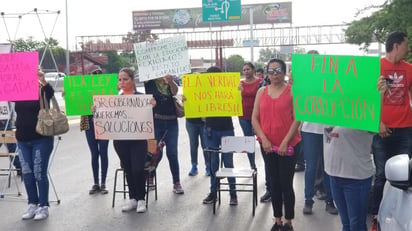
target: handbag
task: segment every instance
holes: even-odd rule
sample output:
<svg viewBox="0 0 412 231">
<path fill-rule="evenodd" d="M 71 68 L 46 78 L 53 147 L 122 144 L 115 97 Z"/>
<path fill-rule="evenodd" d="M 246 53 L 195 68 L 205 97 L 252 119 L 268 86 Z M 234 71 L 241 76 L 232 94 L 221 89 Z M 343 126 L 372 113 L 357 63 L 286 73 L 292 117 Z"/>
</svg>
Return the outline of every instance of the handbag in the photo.
<svg viewBox="0 0 412 231">
<path fill-rule="evenodd" d="M 175 96 L 173 96 L 174 103 L 176 110 L 176 116 L 180 118 L 183 117 L 184 117 L 185 113 L 184 115 L 184 109 L 183 104 L 181 100 Z"/>
<path fill-rule="evenodd" d="M 50 108 L 47 100 L 43 93 L 43 97 L 40 97 L 40 109 L 38 115 L 38 120 L 36 126 L 36 132 L 41 135 L 46 136 L 53 136 L 63 134 L 69 130 L 69 126 L 67 116 L 62 112 L 60 110 L 59 106 L 55 97 L 54 96 L 50 99 L 54 108 Z"/>
</svg>

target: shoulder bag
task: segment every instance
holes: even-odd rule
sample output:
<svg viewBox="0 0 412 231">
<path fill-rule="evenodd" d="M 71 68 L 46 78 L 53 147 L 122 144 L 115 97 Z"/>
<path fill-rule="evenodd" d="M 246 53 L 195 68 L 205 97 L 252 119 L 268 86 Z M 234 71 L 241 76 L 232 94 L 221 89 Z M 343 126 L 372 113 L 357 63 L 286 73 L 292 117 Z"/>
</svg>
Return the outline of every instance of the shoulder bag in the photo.
<svg viewBox="0 0 412 231">
<path fill-rule="evenodd" d="M 50 108 L 47 100 L 44 94 L 40 98 L 40 110 L 38 114 L 38 120 L 36 126 L 36 132 L 41 135 L 46 136 L 53 136 L 63 134 L 69 130 L 69 126 L 67 116 L 62 112 L 60 110 L 59 106 L 55 97 L 54 96 L 50 99 L 54 108 Z"/>
</svg>

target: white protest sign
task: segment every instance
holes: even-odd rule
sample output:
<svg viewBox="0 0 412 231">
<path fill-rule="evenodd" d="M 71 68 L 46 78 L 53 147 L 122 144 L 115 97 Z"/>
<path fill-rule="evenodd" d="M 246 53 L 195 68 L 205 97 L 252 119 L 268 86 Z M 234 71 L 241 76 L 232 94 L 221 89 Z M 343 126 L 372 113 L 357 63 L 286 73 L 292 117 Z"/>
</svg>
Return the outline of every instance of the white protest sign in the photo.
<svg viewBox="0 0 412 231">
<path fill-rule="evenodd" d="M 111 140 L 109 139 L 120 140 L 145 140 L 154 138 L 154 127 L 152 109 L 152 105 L 150 102 L 152 95 L 93 95 L 93 105 L 95 109 L 93 114 L 96 139 Z"/>
<path fill-rule="evenodd" d="M 11 115 L 10 109 L 8 103 L 9 102 L 1 101 L 0 102 L 0 120 L 8 120 L 10 117 L 10 113 Z"/>
<path fill-rule="evenodd" d="M 224 153 L 235 152 L 239 153 L 244 152 L 252 153 L 255 152 L 255 137 L 253 136 L 243 136 L 245 137 L 237 136 L 225 136 L 227 137 L 222 137 L 221 144 L 221 152 Z"/>
<path fill-rule="evenodd" d="M 138 66 L 139 81 L 145 81 L 162 77 L 168 74 L 175 75 L 183 74 L 192 72 L 188 52 L 187 42 L 184 35 L 183 35 L 173 37 L 157 40 L 153 42 L 143 42 L 134 44 L 134 49 Z"/>
</svg>

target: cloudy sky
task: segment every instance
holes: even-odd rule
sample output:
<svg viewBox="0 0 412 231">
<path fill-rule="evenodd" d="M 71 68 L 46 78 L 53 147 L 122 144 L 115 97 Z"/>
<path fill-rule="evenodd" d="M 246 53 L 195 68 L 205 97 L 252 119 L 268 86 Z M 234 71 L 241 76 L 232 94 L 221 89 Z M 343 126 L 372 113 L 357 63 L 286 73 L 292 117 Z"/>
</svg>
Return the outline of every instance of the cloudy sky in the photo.
<svg viewBox="0 0 412 231">
<path fill-rule="evenodd" d="M 96 0 L 67 0 L 68 24 L 68 41 L 70 50 L 75 50 L 75 37 L 89 35 L 110 35 L 125 34 L 129 31 L 132 31 L 132 11 L 182 8 L 201 7 L 201 0 L 155 0 L 145 1 L 137 0 L 133 1 L 127 0 L 106 1 Z M 3 4 L 0 10 L 4 15 L 0 24 L 0 43 L 8 41 L 7 33 L 12 38 L 27 38 L 27 36 L 33 36 L 39 40 L 49 36 L 53 27 L 56 17 L 57 19 L 52 36 L 59 40 L 60 45 L 66 48 L 66 0 L 13 0 Z M 293 0 L 292 3 L 293 26 L 322 25 L 340 24 L 354 20 L 356 11 L 371 4 L 380 4 L 384 0 L 352 0 L 342 1 L 320 0 Z M 16 33 L 17 24 L 19 21 L 14 14 L 21 14 L 32 12 L 36 7 L 39 11 L 37 12 L 48 12 L 51 14 L 39 14 L 38 18 L 36 14 L 30 14 L 24 15 L 20 21 L 19 28 Z M 269 3 L 274 1 L 260 0 L 242 0 L 242 4 L 246 4 Z M 42 29 L 39 22 L 40 20 L 44 28 Z M 54 13 L 60 10 L 60 14 Z"/>
</svg>

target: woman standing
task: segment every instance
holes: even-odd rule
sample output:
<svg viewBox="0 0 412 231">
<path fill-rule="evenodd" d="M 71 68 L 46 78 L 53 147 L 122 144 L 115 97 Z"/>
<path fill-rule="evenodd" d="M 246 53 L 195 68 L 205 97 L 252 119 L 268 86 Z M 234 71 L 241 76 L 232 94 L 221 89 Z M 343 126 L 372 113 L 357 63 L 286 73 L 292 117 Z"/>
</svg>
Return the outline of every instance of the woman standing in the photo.
<svg viewBox="0 0 412 231">
<path fill-rule="evenodd" d="M 106 181 L 108 165 L 108 146 L 109 140 L 99 140 L 95 138 L 94 126 L 93 119 L 93 115 L 81 115 L 80 130 L 82 131 L 84 130 L 87 141 L 91 155 L 91 161 L 94 183 L 92 187 L 89 191 L 89 194 L 101 193 L 102 194 L 106 194 L 109 192 L 106 188 Z M 103 73 L 101 69 L 98 65 L 93 65 L 88 68 L 87 73 L 92 75 L 99 74 Z M 100 157 L 101 169 L 101 184 L 99 184 L 99 159 Z"/>
<path fill-rule="evenodd" d="M 54 136 L 42 136 L 36 132 L 37 117 L 40 109 L 40 100 L 33 100 L 31 101 L 17 101 L 15 104 L 15 110 L 17 114 L 17 118 L 15 123 L 16 129 L 16 136 L 24 183 L 28 197 L 28 201 L 29 207 L 22 217 L 23 220 L 31 219 L 38 220 L 42 220 L 47 218 L 49 214 L 48 210 L 49 204 L 49 190 L 48 169 L 49 159 L 53 148 Z M 40 70 L 38 70 L 38 74 L 40 91 L 40 97 L 46 97 L 47 102 L 54 96 L 54 90 L 45 80 L 44 73 Z"/>
<path fill-rule="evenodd" d="M 300 122 L 296 121 L 293 108 L 293 99 L 290 85 L 285 82 L 286 66 L 285 61 L 278 59 L 271 59 L 268 63 L 267 72 L 270 84 L 259 89 L 257 93 L 252 116 L 252 124 L 258 138 L 265 161 L 265 166 L 268 170 L 270 183 L 270 189 L 272 200 L 273 213 L 276 221 L 271 230 L 274 231 L 282 230 L 287 231 L 293 231 L 292 222 L 294 216 L 295 196 L 293 188 L 294 167 L 296 160 L 295 153 L 299 152 L 299 143 L 301 139 L 298 130 Z M 285 224 L 282 224 L 282 207 L 285 206 Z"/>
<path fill-rule="evenodd" d="M 243 115 L 239 117 L 239 122 L 243 132 L 244 136 L 254 136 L 253 126 L 252 128 L 251 118 L 256 94 L 262 79 L 257 78 L 255 75 L 255 67 L 252 63 L 248 62 L 243 64 L 243 74 L 244 78 L 241 82 L 240 87 L 242 99 L 242 103 Z M 255 153 L 248 153 L 248 157 L 250 165 L 252 169 L 256 168 L 255 163 Z"/>
<path fill-rule="evenodd" d="M 134 210 L 139 213 L 143 213 L 146 211 L 145 196 L 145 173 L 144 169 L 147 150 L 147 140 L 114 140 L 113 143 L 115 150 L 118 155 L 125 173 L 129 191 L 129 200 L 122 208 L 123 212 Z M 124 68 L 120 70 L 118 77 L 118 87 L 123 91 L 123 95 L 143 94 L 136 91 L 134 73 L 132 69 L 128 68 Z M 154 100 L 152 100 L 151 104 L 155 104 Z"/>
</svg>

